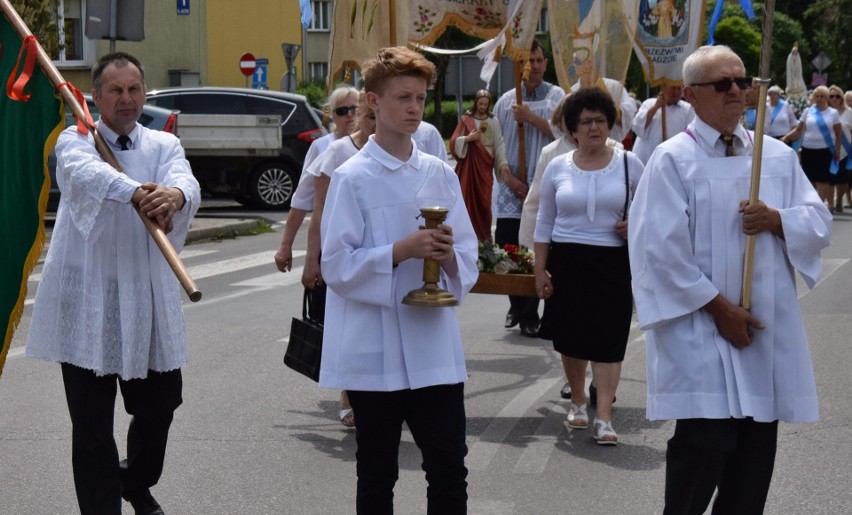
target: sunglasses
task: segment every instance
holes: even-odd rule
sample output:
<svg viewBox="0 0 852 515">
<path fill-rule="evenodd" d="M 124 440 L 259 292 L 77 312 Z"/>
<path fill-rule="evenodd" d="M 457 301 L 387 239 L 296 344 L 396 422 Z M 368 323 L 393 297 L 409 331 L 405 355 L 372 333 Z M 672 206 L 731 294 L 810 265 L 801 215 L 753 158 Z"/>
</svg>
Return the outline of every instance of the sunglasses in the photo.
<svg viewBox="0 0 852 515">
<path fill-rule="evenodd" d="M 737 78 L 733 79 L 725 78 L 716 81 L 692 84 L 692 86 L 713 86 L 716 92 L 725 93 L 729 91 L 735 82 L 740 90 L 744 90 L 751 89 L 752 85 L 752 80 L 748 78 Z"/>
<path fill-rule="evenodd" d="M 348 114 L 354 114 L 357 110 L 358 106 L 356 104 L 351 106 L 346 106 L 338 107 L 334 109 L 334 113 L 338 116 L 345 116 Z"/>
<path fill-rule="evenodd" d="M 829 98 L 834 99 L 838 99 L 843 98 L 839 95 L 835 94 L 831 94 L 830 93 Z"/>
</svg>

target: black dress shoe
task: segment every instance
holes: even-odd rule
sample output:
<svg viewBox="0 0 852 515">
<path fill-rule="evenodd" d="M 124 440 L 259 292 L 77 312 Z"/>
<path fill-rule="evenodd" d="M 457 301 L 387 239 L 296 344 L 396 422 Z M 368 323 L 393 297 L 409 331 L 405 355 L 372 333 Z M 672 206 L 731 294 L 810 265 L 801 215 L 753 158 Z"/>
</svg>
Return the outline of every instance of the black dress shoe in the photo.
<svg viewBox="0 0 852 515">
<path fill-rule="evenodd" d="M 136 515 L 164 515 L 164 512 L 161 507 L 153 497 L 148 489 L 141 490 L 123 494 L 123 498 L 131 504 L 134 510 Z"/>
<path fill-rule="evenodd" d="M 520 315 L 510 310 L 507 314 L 504 327 L 507 328 L 512 328 L 519 324 L 520 320 Z"/>
<path fill-rule="evenodd" d="M 530 323 L 521 323 L 521 327 L 520 331 L 522 335 L 527 337 L 534 338 L 538 338 L 538 324 Z"/>
</svg>

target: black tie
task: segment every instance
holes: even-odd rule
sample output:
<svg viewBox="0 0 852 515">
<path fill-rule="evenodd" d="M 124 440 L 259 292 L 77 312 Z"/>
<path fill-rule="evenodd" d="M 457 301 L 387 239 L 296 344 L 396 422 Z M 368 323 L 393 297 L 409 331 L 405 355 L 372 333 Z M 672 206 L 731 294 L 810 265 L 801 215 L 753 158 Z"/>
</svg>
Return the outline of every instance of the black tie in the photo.
<svg viewBox="0 0 852 515">
<path fill-rule="evenodd" d="M 117 144 L 121 146 L 120 150 L 124 151 L 130 149 L 131 139 L 126 135 L 120 135 L 117 139 Z"/>
<path fill-rule="evenodd" d="M 734 145 L 734 137 L 731 133 L 726 135 L 724 134 L 720 136 L 726 146 L 726 157 L 736 156 Z"/>
</svg>

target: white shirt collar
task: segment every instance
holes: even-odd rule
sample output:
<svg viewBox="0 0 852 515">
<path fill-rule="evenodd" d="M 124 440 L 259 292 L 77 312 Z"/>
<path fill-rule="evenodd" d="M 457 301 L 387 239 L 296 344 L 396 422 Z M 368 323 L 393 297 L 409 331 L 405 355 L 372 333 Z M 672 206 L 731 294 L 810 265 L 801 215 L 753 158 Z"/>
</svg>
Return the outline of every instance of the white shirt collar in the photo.
<svg viewBox="0 0 852 515">
<path fill-rule="evenodd" d="M 716 146 L 722 133 L 717 130 L 696 116 L 691 125 L 691 129 L 697 139 L 699 145 L 706 150 L 712 151 Z M 738 124 L 732 134 L 735 136 L 734 145 L 738 155 L 750 155 L 752 148 L 752 141 L 744 128 Z"/>
<path fill-rule="evenodd" d="M 371 157 L 377 161 L 384 167 L 390 170 L 397 170 L 406 165 L 419 170 L 421 167 L 422 161 L 419 149 L 413 139 L 411 140 L 412 146 L 412 153 L 407 161 L 401 161 L 383 149 L 374 139 L 374 135 L 371 135 L 363 148 Z"/>
<path fill-rule="evenodd" d="M 99 119 L 97 123 L 97 130 L 108 143 L 113 150 L 119 150 L 121 147 L 116 141 L 119 135 Z M 141 125 L 137 122 L 135 127 L 128 135 L 131 141 L 131 149 L 135 149 L 138 148 L 137 144 L 141 131 Z"/>
</svg>

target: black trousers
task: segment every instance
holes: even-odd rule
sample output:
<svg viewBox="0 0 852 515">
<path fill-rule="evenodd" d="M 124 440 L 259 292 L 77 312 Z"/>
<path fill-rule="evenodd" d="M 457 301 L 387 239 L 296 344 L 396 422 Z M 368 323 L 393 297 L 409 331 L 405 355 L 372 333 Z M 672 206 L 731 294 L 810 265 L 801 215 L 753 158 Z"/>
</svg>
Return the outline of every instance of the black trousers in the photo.
<svg viewBox="0 0 852 515">
<path fill-rule="evenodd" d="M 731 419 L 685 419 L 677 420 L 674 436 L 668 441 L 664 515 L 700 515 L 704 513 L 716 489 L 718 493 L 712 509 L 712 515 L 751 515 L 763 513 L 774 466 L 777 444 L 778 421 L 767 423 L 755 422 L 752 418 Z"/>
<path fill-rule="evenodd" d="M 521 315 L 519 320 L 521 324 L 533 325 L 538 326 L 540 319 L 538 312 L 539 302 L 538 297 L 509 296 L 510 304 L 510 311 Z M 495 237 L 495 243 L 500 246 L 508 244 L 518 245 L 519 241 L 520 219 L 508 218 L 498 218 L 496 222 Z"/>
<path fill-rule="evenodd" d="M 423 458 L 422 466 L 427 479 L 427 515 L 454 515 L 466 513 L 467 495 L 467 470 L 464 464 L 467 448 L 465 441 L 466 422 L 463 398 L 463 383 L 452 385 L 440 385 L 411 390 L 387 392 L 375 392 L 347 390 L 352 407 L 357 416 L 356 433 L 357 448 L 356 453 L 357 487 L 356 510 L 359 515 L 385 515 L 393 513 L 393 488 L 398 478 L 398 454 L 402 424 L 406 422 Z"/>
<path fill-rule="evenodd" d="M 168 434 L 174 411 L 182 402 L 182 378 L 180 369 L 163 373 L 150 371 L 145 379 L 122 380 L 116 375 L 97 376 L 93 371 L 63 363 L 61 367 L 69 412 L 72 424 L 72 465 L 76 492 L 81 515 L 121 515 L 121 495 L 151 487 L 157 483 L 162 473 Z M 120 387 L 126 410 L 132 417 L 127 436 L 127 459 L 120 462 L 114 436 L 114 415 L 117 386 Z"/>
</svg>

